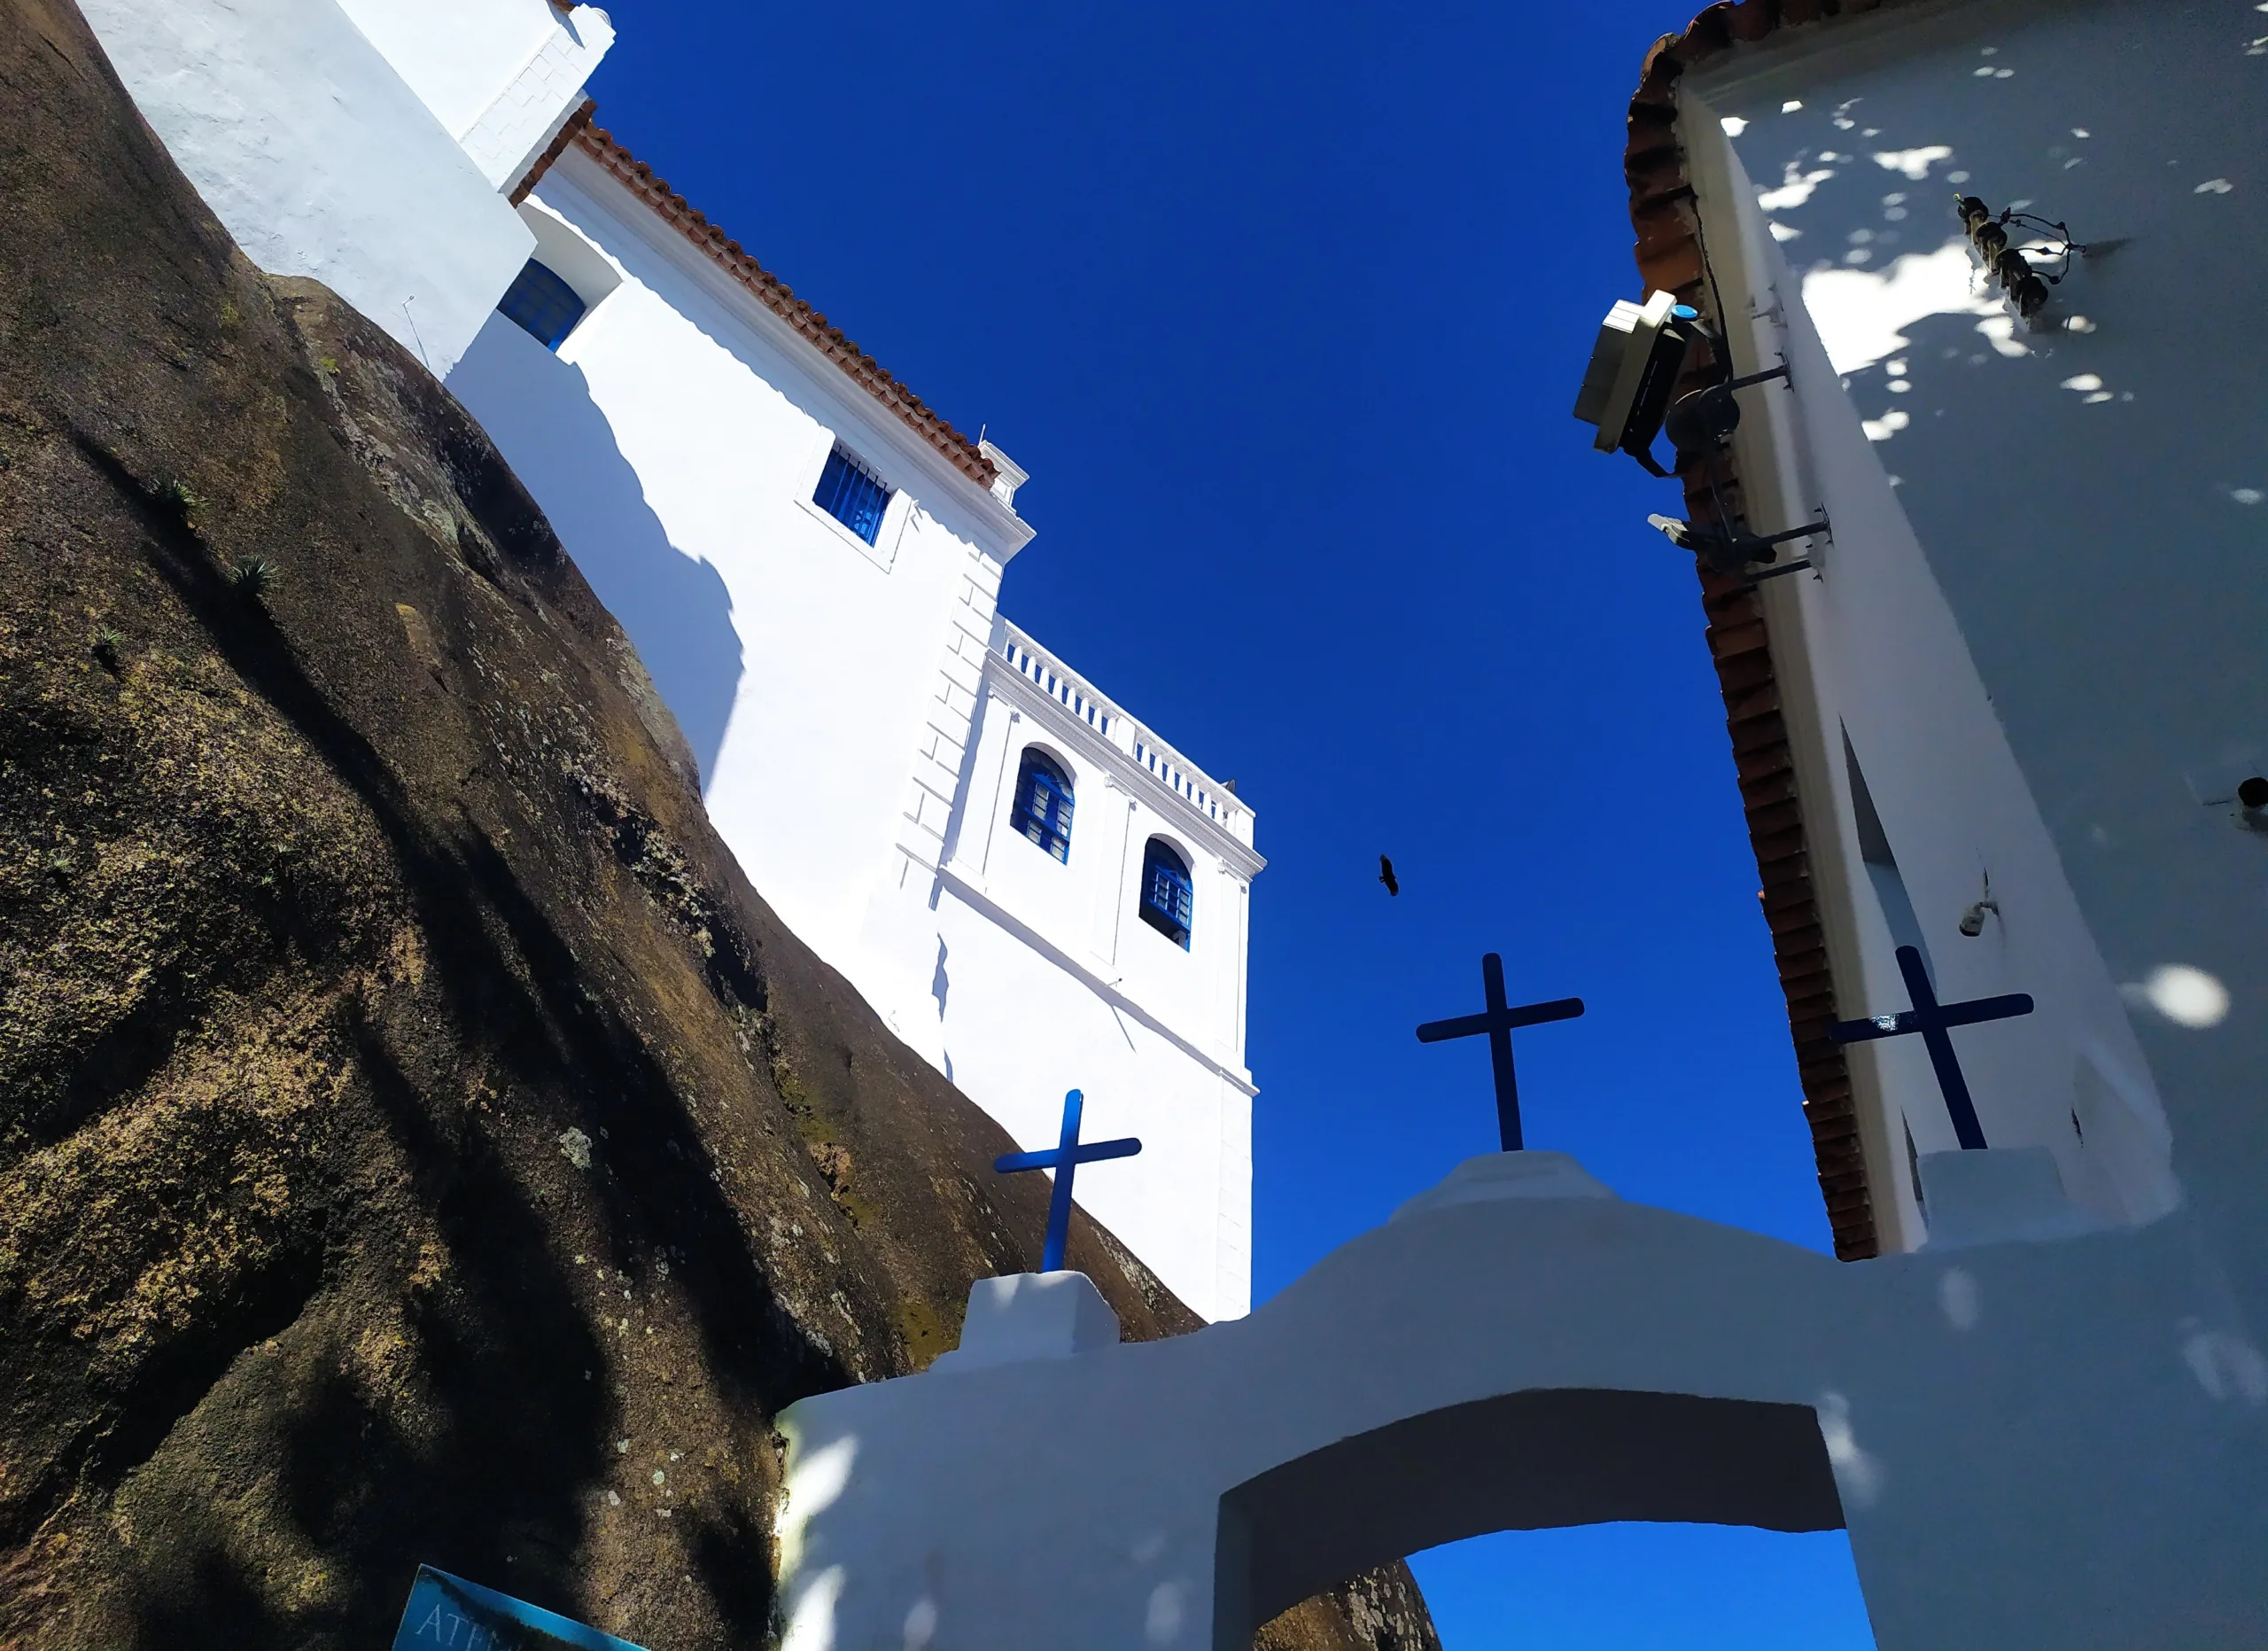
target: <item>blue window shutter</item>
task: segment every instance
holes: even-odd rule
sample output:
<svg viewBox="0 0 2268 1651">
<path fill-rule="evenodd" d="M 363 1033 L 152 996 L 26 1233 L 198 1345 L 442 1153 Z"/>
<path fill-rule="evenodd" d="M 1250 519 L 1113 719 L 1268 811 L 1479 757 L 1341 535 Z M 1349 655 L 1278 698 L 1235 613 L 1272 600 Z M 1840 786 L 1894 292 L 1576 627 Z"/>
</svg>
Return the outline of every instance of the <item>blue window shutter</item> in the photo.
<svg viewBox="0 0 2268 1651">
<path fill-rule="evenodd" d="M 571 285 L 540 261 L 529 260 L 500 301 L 498 310 L 555 352 L 586 311 L 586 306 Z"/>
<path fill-rule="evenodd" d="M 892 492 L 874 474 L 838 444 L 830 452 L 812 501 L 869 545 L 875 544 Z"/>
<path fill-rule="evenodd" d="M 1012 827 L 1059 861 L 1068 862 L 1074 802 L 1072 784 L 1060 766 L 1037 747 L 1027 747 L 1021 759 L 1012 815 Z"/>
<path fill-rule="evenodd" d="M 1152 837 L 1146 845 L 1139 911 L 1142 919 L 1185 950 L 1190 949 L 1192 928 L 1193 887 L 1190 868 L 1179 853 L 1163 838 Z"/>
</svg>

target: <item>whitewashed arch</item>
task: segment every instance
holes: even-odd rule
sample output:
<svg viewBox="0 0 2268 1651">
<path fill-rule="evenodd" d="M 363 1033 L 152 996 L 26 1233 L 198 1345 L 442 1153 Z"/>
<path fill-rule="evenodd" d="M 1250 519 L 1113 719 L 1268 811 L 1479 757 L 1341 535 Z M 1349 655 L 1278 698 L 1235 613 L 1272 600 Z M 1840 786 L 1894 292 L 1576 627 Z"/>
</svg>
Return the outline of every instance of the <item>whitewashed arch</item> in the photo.
<svg viewBox="0 0 2268 1651">
<path fill-rule="evenodd" d="M 2268 1610 L 2256 1556 L 2268 1550 L 2268 1371 L 2178 1216 L 2141 1229 L 2090 1230 L 2039 1182 L 2045 1155 L 2023 1149 L 1946 1156 L 1930 1207 L 1972 1243 L 1850 1265 L 1744 1232 L 1617 1200 L 1561 1154 L 1521 1153 L 1479 1158 L 1242 1320 L 1162 1343 L 1112 1345 L 1076 1273 L 980 1282 L 962 1352 L 926 1375 L 811 1398 L 788 1411 L 790 1491 L 782 1520 L 783 1591 L 800 1645 L 899 1650 L 908 1620 L 923 1624 L 927 1651 L 1146 1647 L 1244 1651 L 1255 1622 L 1319 1585 L 1418 1545 L 1509 1526 L 1635 1517 L 1716 1520 L 1796 1530 L 1846 1525 L 1881 1647 L 2240 1645 Z"/>
</svg>

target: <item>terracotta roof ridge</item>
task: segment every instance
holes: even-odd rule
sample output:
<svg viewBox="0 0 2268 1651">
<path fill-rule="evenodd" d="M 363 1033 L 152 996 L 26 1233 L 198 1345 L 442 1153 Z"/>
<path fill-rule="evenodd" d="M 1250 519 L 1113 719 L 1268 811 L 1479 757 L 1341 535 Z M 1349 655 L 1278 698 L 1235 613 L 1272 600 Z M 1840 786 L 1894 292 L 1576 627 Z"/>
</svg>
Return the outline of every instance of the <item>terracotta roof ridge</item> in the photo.
<svg viewBox="0 0 2268 1651">
<path fill-rule="evenodd" d="M 1826 1035 L 1837 1007 L 1791 752 L 1780 713 L 1780 697 L 1765 611 L 1753 586 L 1705 572 L 1700 575 L 1708 643 L 1719 677 L 1743 806 L 1759 874 L 1759 907 L 1772 937 L 1818 1174 L 1838 1258 L 1860 1259 L 1879 1254 L 1880 1240 L 1845 1051 Z M 1688 69 L 1781 31 L 1898 8 L 1910 0 L 1721 0 L 1702 11 L 1682 34 L 1664 35 L 1648 51 L 1628 110 L 1625 166 L 1638 271 L 1650 288 L 1666 291 L 1713 316 L 1686 158 L 1678 135 L 1678 82 Z M 1679 462 L 1689 520 L 1713 520 L 1719 497 L 1739 501 L 1740 480 L 1729 448 Z M 1710 381 L 1716 364 L 1690 361 L 1680 393 Z"/>
<path fill-rule="evenodd" d="M 989 491 L 998 470 L 975 442 L 944 419 L 784 283 L 766 270 L 725 231 L 674 191 L 606 129 L 586 122 L 575 132 L 572 141 L 818 350 L 881 402 L 970 479 Z"/>
</svg>

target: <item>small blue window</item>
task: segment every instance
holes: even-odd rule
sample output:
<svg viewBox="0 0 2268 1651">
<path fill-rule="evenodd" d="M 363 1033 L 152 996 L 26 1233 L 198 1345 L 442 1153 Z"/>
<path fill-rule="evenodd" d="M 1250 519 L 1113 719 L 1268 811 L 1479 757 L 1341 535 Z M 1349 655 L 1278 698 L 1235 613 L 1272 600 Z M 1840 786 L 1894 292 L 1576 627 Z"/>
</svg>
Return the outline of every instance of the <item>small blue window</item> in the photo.
<svg viewBox="0 0 2268 1651">
<path fill-rule="evenodd" d="M 869 545 L 875 545 L 892 491 L 862 463 L 837 444 L 830 453 L 813 497 L 815 502 Z"/>
<path fill-rule="evenodd" d="M 1141 918 L 1187 951 L 1191 943 L 1193 891 L 1190 868 L 1182 855 L 1162 837 L 1151 837 L 1145 849 L 1140 912 Z"/>
<path fill-rule="evenodd" d="M 1021 758 L 1012 818 L 1013 828 L 1060 861 L 1068 862 L 1074 802 L 1072 783 L 1060 765 L 1037 747 L 1027 747 Z"/>
<path fill-rule="evenodd" d="M 532 258 L 517 276 L 498 305 L 499 311 L 555 352 L 586 313 L 586 306 L 571 285 L 546 265 Z"/>
</svg>

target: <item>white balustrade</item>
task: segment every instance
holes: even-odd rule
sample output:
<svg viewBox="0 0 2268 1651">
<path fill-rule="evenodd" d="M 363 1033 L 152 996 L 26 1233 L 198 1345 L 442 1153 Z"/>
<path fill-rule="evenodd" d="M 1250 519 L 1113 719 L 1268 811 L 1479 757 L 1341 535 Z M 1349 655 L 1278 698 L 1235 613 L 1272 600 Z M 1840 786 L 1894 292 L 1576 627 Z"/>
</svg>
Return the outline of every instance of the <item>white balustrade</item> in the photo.
<svg viewBox="0 0 2268 1651">
<path fill-rule="evenodd" d="M 1194 808 L 1243 841 L 1251 841 L 1251 811 L 1224 789 L 1012 624 L 999 650 L 1006 663 L 1134 760 Z"/>
</svg>

